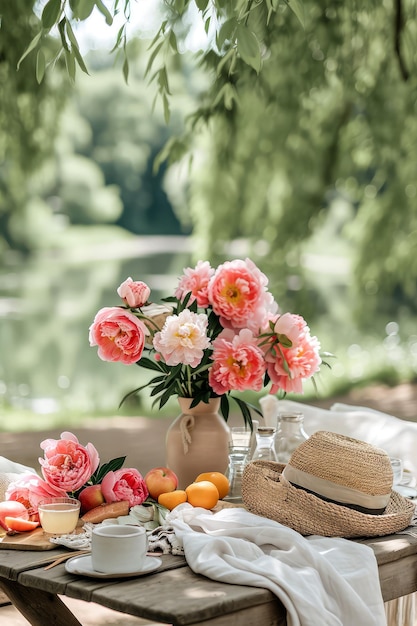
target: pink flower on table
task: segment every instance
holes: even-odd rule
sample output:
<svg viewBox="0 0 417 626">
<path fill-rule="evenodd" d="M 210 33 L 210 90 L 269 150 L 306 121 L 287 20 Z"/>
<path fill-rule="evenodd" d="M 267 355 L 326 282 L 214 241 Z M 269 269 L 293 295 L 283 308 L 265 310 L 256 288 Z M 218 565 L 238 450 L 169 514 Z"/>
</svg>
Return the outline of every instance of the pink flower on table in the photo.
<svg viewBox="0 0 417 626">
<path fill-rule="evenodd" d="M 39 459 L 43 476 L 49 485 L 63 490 L 66 492 L 73 492 L 80 488 L 88 481 L 99 465 L 99 456 L 97 451 L 93 444 L 89 443 L 85 446 L 79 444 L 77 437 L 69 432 L 63 432 L 60 440 L 48 439 L 41 442 L 40 446 L 44 451 L 44 458 Z"/>
<path fill-rule="evenodd" d="M 148 285 L 141 281 L 134 281 L 130 276 L 118 287 L 117 292 L 120 297 L 125 301 L 128 306 L 132 308 L 141 307 L 145 305 L 149 298 L 151 291 Z"/>
<path fill-rule="evenodd" d="M 183 301 L 186 295 L 191 292 L 189 303 L 190 305 L 197 299 L 197 305 L 202 308 L 207 308 L 210 304 L 207 290 L 209 282 L 214 273 L 214 269 L 211 267 L 209 262 L 199 260 L 195 268 L 185 268 L 183 276 L 179 280 L 178 286 L 175 292 L 175 297 L 181 301 Z"/>
<path fill-rule="evenodd" d="M 129 502 L 130 507 L 142 504 L 147 498 L 149 494 L 146 484 L 141 474 L 134 468 L 121 469 L 108 472 L 103 479 L 101 484 L 102 492 L 106 502 L 125 501 Z"/>
<path fill-rule="evenodd" d="M 272 383 L 270 393 L 277 393 L 280 389 L 286 392 L 303 393 L 303 381 L 311 377 L 319 370 L 321 362 L 320 351 L 320 344 L 317 337 L 310 335 L 307 324 L 304 331 L 300 336 L 297 342 L 290 348 L 286 348 L 280 344 L 279 349 L 270 350 L 264 355 L 267 362 L 267 371 Z"/>
<path fill-rule="evenodd" d="M 242 260 L 238 259 L 233 261 L 228 261 L 218 267 L 208 286 L 208 296 L 213 310 L 220 318 L 221 323 L 224 327 L 241 328 L 246 327 L 256 333 L 264 325 L 267 313 L 277 311 L 277 306 L 271 294 L 267 292 L 268 279 L 250 259 Z"/>
<path fill-rule="evenodd" d="M 65 490 L 52 486 L 36 474 L 28 472 L 23 474 L 9 485 L 5 494 L 6 500 L 12 500 L 20 502 L 26 507 L 31 514 L 36 514 L 38 509 L 38 505 L 41 500 L 51 497 L 65 497 L 67 494 Z"/>
<path fill-rule="evenodd" d="M 185 308 L 179 315 L 168 316 L 161 331 L 156 333 L 153 342 L 154 348 L 161 354 L 167 365 L 176 365 L 180 363 L 193 367 L 197 367 L 203 358 L 204 350 L 209 347 L 210 341 L 207 335 L 207 329 L 208 319 L 205 314 L 197 314 Z"/>
<path fill-rule="evenodd" d="M 266 366 L 263 352 L 258 346 L 252 332 L 247 329 L 242 329 L 237 335 L 231 330 L 224 330 L 213 343 L 214 349 L 211 358 L 215 361 L 209 372 L 209 383 L 215 393 L 220 395 L 232 390 L 237 390 L 241 391 L 250 389 L 258 392 L 262 387 Z"/>
<path fill-rule="evenodd" d="M 141 359 L 145 344 L 145 337 L 149 335 L 149 331 L 143 322 L 134 316 L 131 312 L 119 307 L 106 307 L 99 310 L 89 330 L 89 336 L 90 346 L 98 346 L 98 356 L 105 361 L 118 361 L 128 365 L 136 362 Z"/>
</svg>

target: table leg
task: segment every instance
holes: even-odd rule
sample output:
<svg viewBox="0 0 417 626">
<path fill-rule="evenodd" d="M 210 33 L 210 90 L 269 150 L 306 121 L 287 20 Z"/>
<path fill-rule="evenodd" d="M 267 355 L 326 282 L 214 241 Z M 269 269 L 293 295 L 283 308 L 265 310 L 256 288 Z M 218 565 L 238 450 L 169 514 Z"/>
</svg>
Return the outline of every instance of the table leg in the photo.
<svg viewBox="0 0 417 626">
<path fill-rule="evenodd" d="M 60 626 L 82 626 L 65 604 L 61 600 L 58 596 L 41 590 L 29 588 L 22 585 L 16 581 L 12 581 L 1 579 L 0 585 L 13 604 L 32 626 Z"/>
</svg>

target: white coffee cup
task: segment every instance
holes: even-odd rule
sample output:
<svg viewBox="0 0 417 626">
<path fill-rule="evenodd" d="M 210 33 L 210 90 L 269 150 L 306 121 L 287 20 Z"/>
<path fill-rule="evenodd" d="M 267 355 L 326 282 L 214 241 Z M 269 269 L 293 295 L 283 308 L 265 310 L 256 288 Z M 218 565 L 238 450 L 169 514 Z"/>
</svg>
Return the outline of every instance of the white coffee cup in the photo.
<svg viewBox="0 0 417 626">
<path fill-rule="evenodd" d="M 148 541 L 146 531 L 143 527 L 112 524 L 95 527 L 92 532 L 91 556 L 93 569 L 98 572 L 110 574 L 129 573 L 140 571 L 144 564 L 148 547 Z"/>
</svg>

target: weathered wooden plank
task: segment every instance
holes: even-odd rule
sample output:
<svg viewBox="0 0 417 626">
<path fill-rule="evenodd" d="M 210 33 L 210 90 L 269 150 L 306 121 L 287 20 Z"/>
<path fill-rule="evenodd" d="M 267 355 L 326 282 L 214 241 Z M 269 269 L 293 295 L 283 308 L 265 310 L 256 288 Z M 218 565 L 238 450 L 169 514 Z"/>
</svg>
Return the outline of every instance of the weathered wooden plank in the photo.
<svg viewBox="0 0 417 626">
<path fill-rule="evenodd" d="M 91 596 L 91 601 L 115 610 L 151 620 L 182 626 L 197 624 L 227 615 L 231 618 L 234 612 L 252 608 L 256 615 L 256 607 L 273 603 L 281 609 L 274 609 L 275 617 L 285 616 L 285 610 L 272 593 L 267 589 L 222 583 L 194 574 L 188 567 L 166 572 L 153 577 L 126 582 L 121 585 L 96 589 Z M 72 592 L 68 588 L 68 594 Z"/>
<path fill-rule="evenodd" d="M 10 581 L 0 580 L 0 585 L 18 610 L 29 622 L 33 626 L 66 626 L 82 626 L 65 604 L 56 595 L 26 587 L 15 581 Z"/>
<path fill-rule="evenodd" d="M 374 550 L 378 565 L 394 561 L 413 554 L 417 554 L 417 537 L 407 534 L 399 534 L 363 540 L 359 541 L 369 546 Z"/>
<path fill-rule="evenodd" d="M 87 601 L 91 601 L 93 592 L 97 589 L 105 588 L 117 585 L 119 587 L 128 581 L 133 583 L 136 586 L 139 582 L 166 571 L 173 569 L 186 568 L 187 566 L 184 556 L 164 555 L 160 557 L 162 562 L 159 569 L 144 576 L 125 579 L 105 579 L 85 577 L 66 573 L 64 562 L 47 571 L 43 568 L 21 572 L 18 578 L 20 583 L 33 588 L 53 593 Z"/>
<path fill-rule="evenodd" d="M 379 566 L 379 575 L 382 593 L 384 601 L 388 601 L 417 591 L 417 561 L 416 556 L 407 556 L 399 561 L 386 563 Z"/>
<path fill-rule="evenodd" d="M 282 606 L 277 605 L 278 601 L 271 601 L 270 603 L 253 607 L 243 609 L 232 614 L 225 615 L 206 621 L 199 621 L 198 626 L 240 626 L 266 626 L 287 626 L 286 612 L 284 611 Z M 196 624 L 188 626 L 197 626 Z"/>
<path fill-rule="evenodd" d="M 4 592 L 0 590 L 0 607 L 3 606 L 12 604 L 9 598 Z"/>
</svg>

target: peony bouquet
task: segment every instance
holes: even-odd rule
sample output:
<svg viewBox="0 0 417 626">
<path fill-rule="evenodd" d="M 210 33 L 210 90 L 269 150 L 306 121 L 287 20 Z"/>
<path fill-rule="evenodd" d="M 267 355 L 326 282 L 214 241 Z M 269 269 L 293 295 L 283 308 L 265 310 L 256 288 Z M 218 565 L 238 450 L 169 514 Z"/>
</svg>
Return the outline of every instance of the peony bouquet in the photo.
<svg viewBox="0 0 417 626">
<path fill-rule="evenodd" d="M 192 398 L 192 407 L 201 401 L 207 403 L 211 397 L 221 397 L 221 412 L 227 421 L 229 413 L 229 397 L 233 398 L 239 406 L 245 421 L 251 424 L 249 404 L 231 393 L 249 390 L 258 392 L 268 385 L 270 394 L 293 392 L 302 394 L 304 381 L 318 372 L 321 362 L 319 340 L 312 335 L 306 322 L 300 315 L 280 312 L 278 305 L 268 290 L 268 279 L 250 259 L 236 259 L 212 268 L 208 261 L 199 261 L 194 268 L 186 268 L 178 283 L 174 296 L 164 299 L 165 307 L 154 310 L 149 300 L 151 291 L 145 283 L 127 278 L 116 291 L 123 301 L 123 305 L 102 308 L 97 314 L 89 330 L 90 346 L 98 346 L 98 355 L 103 360 L 138 365 L 155 372 L 155 376 L 145 385 L 127 394 L 122 402 L 130 395 L 148 387 L 161 408 L 173 396 Z"/>
<path fill-rule="evenodd" d="M 46 439 L 39 445 L 44 452 L 44 457 L 39 459 L 42 477 L 34 472 L 24 473 L 9 485 L 6 494 L 6 500 L 18 501 L 25 506 L 32 520 L 38 521 L 38 506 L 40 501 L 46 498 L 71 496 L 77 497 L 83 502 L 83 494 L 94 485 L 98 486 L 96 491 L 88 496 L 96 504 L 127 501 L 131 507 L 143 504 L 150 497 L 144 478 L 136 468 L 122 468 L 125 457 L 114 459 L 100 466 L 99 454 L 93 444 L 89 443 L 85 446 L 79 443 L 78 439 L 72 432 L 63 432 L 59 440 Z"/>
</svg>

